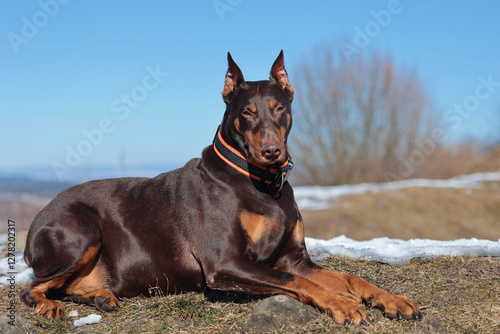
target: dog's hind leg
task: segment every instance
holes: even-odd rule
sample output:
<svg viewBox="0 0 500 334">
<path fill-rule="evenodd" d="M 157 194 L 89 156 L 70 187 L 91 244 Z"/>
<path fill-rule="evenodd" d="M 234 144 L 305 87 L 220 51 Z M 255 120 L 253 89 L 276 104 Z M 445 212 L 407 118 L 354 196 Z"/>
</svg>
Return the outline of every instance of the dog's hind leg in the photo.
<svg viewBox="0 0 500 334">
<path fill-rule="evenodd" d="M 35 306 L 35 312 L 50 318 L 58 318 L 64 315 L 63 308 L 61 304 L 47 298 L 47 295 L 53 292 L 65 293 L 68 287 L 80 283 L 83 277 L 87 277 L 91 275 L 86 275 L 91 267 L 95 265 L 100 247 L 93 246 L 88 248 L 79 261 L 74 266 L 67 266 L 68 270 L 61 275 L 54 274 L 49 277 L 44 277 L 39 274 L 44 270 L 37 266 L 33 265 L 36 279 L 21 293 L 21 299 L 30 306 Z M 58 261 L 57 256 L 50 261 Z"/>
<path fill-rule="evenodd" d="M 62 305 L 47 297 L 52 293 L 74 296 L 73 300 L 94 305 L 98 304 L 103 305 L 101 309 L 113 308 L 118 305 L 118 300 L 110 291 L 105 290 L 106 282 L 106 271 L 100 260 L 101 244 L 102 236 L 100 226 L 96 223 L 97 215 L 89 210 L 80 210 L 78 219 L 67 215 L 57 222 L 46 221 L 47 214 L 43 213 L 36 220 L 28 238 L 25 254 L 26 262 L 34 269 L 35 279 L 21 294 L 21 300 L 30 306 L 35 307 L 35 312 L 49 318 L 59 318 L 65 314 Z"/>
</svg>

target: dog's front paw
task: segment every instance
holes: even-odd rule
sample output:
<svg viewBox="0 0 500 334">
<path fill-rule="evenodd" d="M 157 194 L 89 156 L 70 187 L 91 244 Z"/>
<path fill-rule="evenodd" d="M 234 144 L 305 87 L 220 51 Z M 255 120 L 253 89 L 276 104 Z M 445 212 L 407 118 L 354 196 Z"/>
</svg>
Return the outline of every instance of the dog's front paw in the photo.
<svg viewBox="0 0 500 334">
<path fill-rule="evenodd" d="M 422 319 L 422 314 L 416 304 L 409 299 L 409 298 L 405 296 L 395 295 L 387 293 L 384 293 L 370 300 L 370 305 L 381 308 L 384 312 L 386 317 L 391 319 L 406 320 L 418 320 Z"/>
<path fill-rule="evenodd" d="M 332 301 L 326 308 L 325 306 L 325 311 L 333 317 L 334 321 L 347 327 L 350 324 L 358 324 L 367 325 L 370 321 L 367 316 L 365 311 L 362 309 L 361 305 L 357 303 L 353 300 L 344 297 L 340 297 L 339 300 Z"/>
<path fill-rule="evenodd" d="M 35 313 L 38 314 L 45 316 L 48 319 L 57 319 L 64 316 L 64 310 L 62 305 L 52 300 L 45 299 L 44 301 L 38 303 L 35 308 Z"/>
</svg>

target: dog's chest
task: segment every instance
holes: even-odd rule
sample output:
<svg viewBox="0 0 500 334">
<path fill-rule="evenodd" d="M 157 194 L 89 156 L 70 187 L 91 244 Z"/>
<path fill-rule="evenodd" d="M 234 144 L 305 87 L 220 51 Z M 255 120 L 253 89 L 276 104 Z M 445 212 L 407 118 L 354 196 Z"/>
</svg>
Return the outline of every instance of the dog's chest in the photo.
<svg viewBox="0 0 500 334">
<path fill-rule="evenodd" d="M 240 214 L 240 224 L 246 239 L 246 252 L 256 261 L 265 261 L 277 253 L 280 247 L 288 236 L 293 228 L 292 224 L 285 219 L 274 218 L 266 215 L 253 213 L 243 210 Z"/>
</svg>

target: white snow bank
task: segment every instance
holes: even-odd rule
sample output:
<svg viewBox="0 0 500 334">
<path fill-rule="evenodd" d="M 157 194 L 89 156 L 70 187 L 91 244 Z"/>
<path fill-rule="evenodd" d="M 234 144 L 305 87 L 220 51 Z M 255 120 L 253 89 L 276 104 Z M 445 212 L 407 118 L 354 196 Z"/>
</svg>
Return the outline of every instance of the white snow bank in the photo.
<svg viewBox="0 0 500 334">
<path fill-rule="evenodd" d="M 74 321 L 74 326 L 76 327 L 93 324 L 99 323 L 101 321 L 102 317 L 101 315 L 93 314 L 88 315 L 90 316 L 84 317 Z"/>
<path fill-rule="evenodd" d="M 346 185 L 326 187 L 315 186 L 299 187 L 294 187 L 295 198 L 300 209 L 319 210 L 326 209 L 332 206 L 331 202 L 344 196 L 367 193 L 368 192 L 375 193 L 383 191 L 387 191 L 415 187 L 453 188 L 459 188 L 476 189 L 481 188 L 483 182 L 500 181 L 500 171 L 493 173 L 479 173 L 460 176 L 444 180 L 414 179 L 382 183 L 366 183 L 354 185 Z"/>
<path fill-rule="evenodd" d="M 32 269 L 28 267 L 23 258 L 23 252 L 16 252 L 14 257 L 9 259 L 8 257 L 0 259 L 0 289 L 4 290 L 4 287 L 13 284 L 24 284 L 30 282 L 34 279 L 34 274 Z"/>
<path fill-rule="evenodd" d="M 375 261 L 396 265 L 408 263 L 411 259 L 416 257 L 431 258 L 439 256 L 471 256 L 480 257 L 485 256 L 500 257 L 500 239 L 496 242 L 488 240 L 468 239 L 461 239 L 453 241 L 441 241 L 425 239 L 414 239 L 406 241 L 397 239 L 382 238 L 378 238 L 367 241 L 356 241 L 348 238 L 343 235 L 338 237 L 327 240 L 322 240 L 310 238 L 306 238 L 306 246 L 313 259 L 321 259 L 333 255 L 337 255 L 364 260 Z"/>
<path fill-rule="evenodd" d="M 332 255 L 338 255 L 358 259 L 387 263 L 393 265 L 399 265 L 407 263 L 413 258 L 417 257 L 430 258 L 441 256 L 470 256 L 481 257 L 485 256 L 500 257 L 500 239 L 496 242 L 488 240 L 470 239 L 462 239 L 451 241 L 441 241 L 425 239 L 414 239 L 406 241 L 397 239 L 378 238 L 367 241 L 355 241 L 344 236 L 340 236 L 329 240 L 323 240 L 311 238 L 305 238 L 308 251 L 315 260 L 322 259 Z M 33 269 L 27 267 L 21 256 L 17 256 L 20 260 L 16 263 L 18 273 L 12 281 L 7 259 L 0 259 L 0 275 L 6 275 L 0 278 L 0 290 L 12 284 L 24 284 L 34 279 Z"/>
</svg>

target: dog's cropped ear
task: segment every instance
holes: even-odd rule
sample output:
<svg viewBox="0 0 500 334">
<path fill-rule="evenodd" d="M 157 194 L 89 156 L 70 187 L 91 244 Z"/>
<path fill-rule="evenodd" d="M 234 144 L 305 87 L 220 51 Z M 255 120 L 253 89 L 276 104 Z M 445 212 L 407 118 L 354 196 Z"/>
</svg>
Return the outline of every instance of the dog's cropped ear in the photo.
<svg viewBox="0 0 500 334">
<path fill-rule="evenodd" d="M 274 63 L 271 70 L 270 75 L 270 80 L 279 84 L 287 95 L 290 101 L 294 100 L 293 99 L 294 90 L 291 86 L 289 82 L 288 75 L 284 65 L 284 60 L 283 51 L 282 49 Z"/>
<path fill-rule="evenodd" d="M 242 73 L 240 69 L 234 61 L 231 56 L 230 52 L 228 52 L 228 68 L 225 79 L 224 89 L 222 92 L 223 99 L 226 104 L 229 104 L 232 99 L 240 87 L 245 84 L 245 81 Z"/>
</svg>

